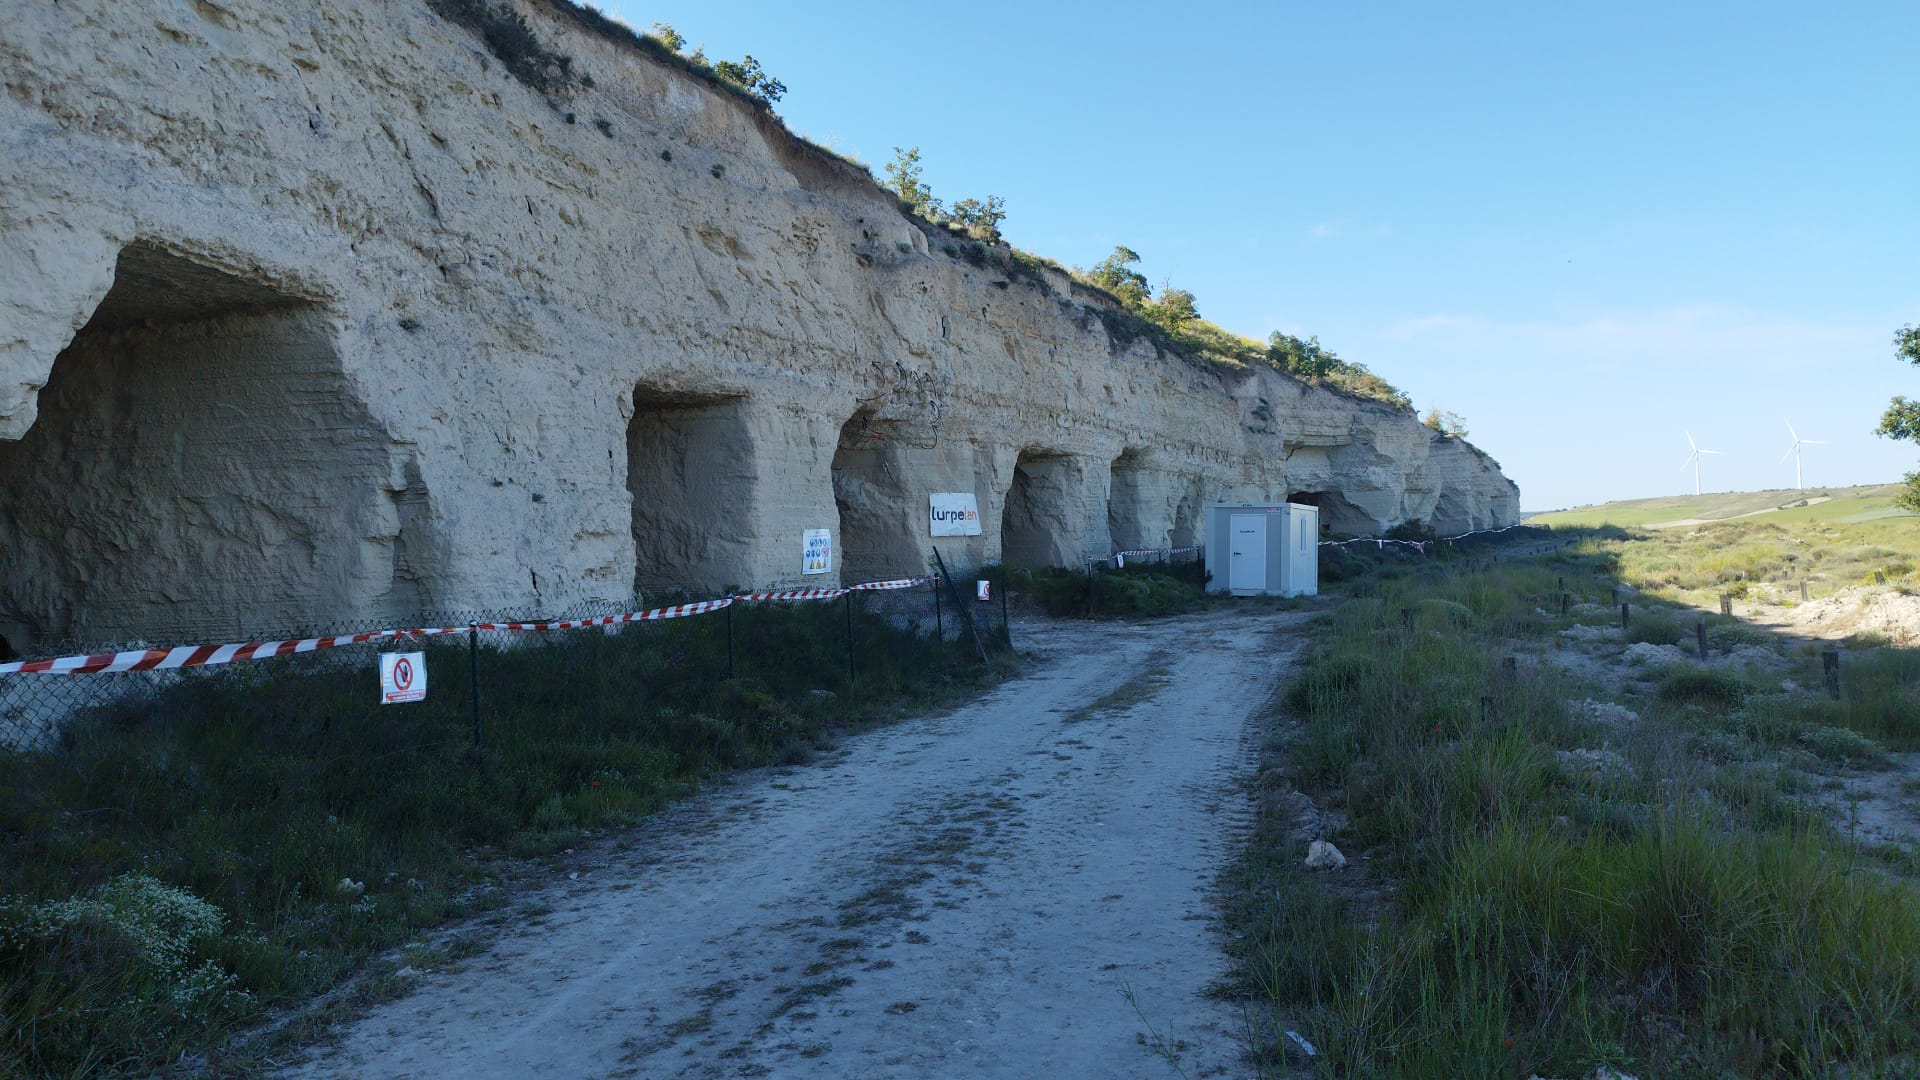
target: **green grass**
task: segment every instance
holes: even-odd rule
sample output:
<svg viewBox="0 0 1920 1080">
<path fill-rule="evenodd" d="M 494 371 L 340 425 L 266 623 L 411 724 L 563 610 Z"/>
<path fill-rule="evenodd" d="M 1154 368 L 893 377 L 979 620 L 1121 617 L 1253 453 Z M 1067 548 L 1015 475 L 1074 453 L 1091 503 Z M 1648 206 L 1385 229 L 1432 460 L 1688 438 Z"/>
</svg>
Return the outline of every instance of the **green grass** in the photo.
<svg viewBox="0 0 1920 1080">
<path fill-rule="evenodd" d="M 1536 515 L 1529 523 L 1562 528 L 1586 528 L 1605 524 L 1623 527 L 1641 527 L 1688 519 L 1720 521 L 1748 515 L 1773 523 L 1847 522 L 1916 516 L 1898 509 L 1892 501 L 1903 485 L 1891 484 L 1847 488 L 1795 490 L 1785 489 L 1751 492 L 1676 496 L 1629 500 Z M 1810 505 L 1796 505 L 1817 498 L 1828 500 Z"/>
<path fill-rule="evenodd" d="M 378 952 L 500 903 L 515 858 L 559 850 L 595 831 L 638 821 L 710 775 L 742 766 L 805 759 L 819 740 L 985 686 L 991 677 L 966 645 L 915 638 L 861 613 L 859 682 L 849 685 L 841 605 L 745 605 L 734 613 L 741 677 L 726 680 L 726 623 L 718 617 L 633 627 L 617 635 L 580 631 L 481 651 L 484 746 L 473 747 L 464 646 L 428 647 L 434 692 L 424 703 L 380 707 L 365 667 L 343 668 L 297 659 L 234 666 L 177 684 L 148 703 L 109 708 L 71 726 L 59 748 L 0 758 L 0 996 L 0 1075 L 60 1076 L 156 1069 L 164 1062 L 215 1047 L 226 1033 L 337 984 Z M 227 980 L 181 1006 L 177 973 L 204 967 Z M 141 914 L 208 904 L 218 930 Z M 136 887 L 145 876 L 179 896 Z M 75 902 L 94 906 L 55 919 Z M 138 902 L 113 900 L 131 888 Z"/>
<path fill-rule="evenodd" d="M 1596 540 L 1539 561 L 1369 579 L 1313 632 L 1312 654 L 1283 697 L 1279 734 L 1268 750 L 1254 839 L 1228 882 L 1239 990 L 1272 1012 L 1272 1031 L 1299 1030 L 1320 1049 L 1315 1075 L 1389 1077 L 1589 1075 L 1600 1065 L 1659 1077 L 1911 1075 L 1920 1070 L 1920 891 L 1882 870 L 1864 871 L 1858 853 L 1803 801 L 1800 774 L 1765 762 L 1804 759 L 1863 765 L 1920 737 L 1920 655 L 1890 648 L 1848 659 L 1843 700 L 1771 692 L 1716 670 L 1676 669 L 1636 706 L 1646 718 L 1638 731 L 1602 730 L 1569 712 L 1564 702 L 1606 693 L 1550 666 L 1506 668 L 1503 657 L 1547 641 L 1562 621 L 1538 613 L 1565 577 L 1571 590 L 1600 595 L 1643 540 Z M 1296 786 L 1346 822 L 1333 838 L 1355 862 L 1330 876 L 1305 872 L 1285 790 Z M 1618 768 L 1582 769 L 1560 752 L 1617 743 Z M 1686 626 L 1678 612 L 1635 608 L 1653 640 Z M 1255 1055 L 1269 1069 L 1306 1064 L 1277 1039 Z"/>
<path fill-rule="evenodd" d="M 1050 616 L 1116 618 L 1151 618 L 1199 610 L 1208 602 L 1198 579 L 1198 568 L 1192 563 L 1171 567 L 1143 566 L 1089 573 L 1059 568 L 1020 568 L 1013 570 L 1013 587 L 1036 603 Z"/>
<path fill-rule="evenodd" d="M 1685 530 L 1649 530 L 1612 545 L 1623 581 L 1664 598 L 1716 609 L 1719 595 L 1797 603 L 1800 583 L 1807 582 L 1810 597 L 1819 598 L 1852 586 L 1874 583 L 1876 571 L 1889 587 L 1920 589 L 1920 531 L 1911 520 L 1886 518 L 1851 521 L 1794 522 L 1768 517 L 1709 524 Z"/>
</svg>

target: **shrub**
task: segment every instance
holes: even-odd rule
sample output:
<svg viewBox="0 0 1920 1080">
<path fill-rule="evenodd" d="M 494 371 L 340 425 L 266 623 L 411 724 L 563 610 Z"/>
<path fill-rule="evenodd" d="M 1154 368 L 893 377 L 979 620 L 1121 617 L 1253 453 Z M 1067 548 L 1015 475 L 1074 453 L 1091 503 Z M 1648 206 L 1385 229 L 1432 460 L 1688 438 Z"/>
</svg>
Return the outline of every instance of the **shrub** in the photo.
<svg viewBox="0 0 1920 1080">
<path fill-rule="evenodd" d="M 1630 615 L 1626 639 L 1628 643 L 1644 642 L 1659 645 L 1679 645 L 1693 637 L 1690 630 L 1671 614 L 1664 610 L 1643 608 Z"/>
<path fill-rule="evenodd" d="M 1143 618 L 1176 614 L 1197 609 L 1205 599 L 1196 583 L 1157 572 L 1088 573 L 1055 568 L 1020 571 L 1016 583 L 1049 614 L 1056 616 L 1113 618 L 1118 617 Z"/>
<path fill-rule="evenodd" d="M 1658 685 L 1657 694 L 1663 700 L 1679 703 L 1721 708 L 1730 708 L 1739 704 L 1749 693 L 1750 687 L 1736 676 L 1722 670 L 1680 667 L 1667 672 Z"/>
<path fill-rule="evenodd" d="M 33 902 L 18 896 L 0 900 L 0 1016 L 35 1019 L 32 1024 L 11 1024 L 0 1046 L 0 1063 L 9 1075 L 60 1068 L 62 1063 L 84 1061 L 103 1048 L 95 1044 L 103 1030 L 113 1032 L 122 1052 L 132 1049 L 156 1059 L 171 1056 L 220 1015 L 246 1003 L 248 995 L 235 989 L 236 978 L 207 954 L 225 919 L 214 905 L 142 873 L 129 872 L 77 898 Z"/>
<path fill-rule="evenodd" d="M 488 0 L 431 0 L 433 8 L 446 18 L 478 34 L 491 52 L 515 78 L 530 88 L 543 93 L 566 87 L 573 79 L 571 57 L 551 50 L 539 39 L 523 16 L 506 4 Z"/>
</svg>

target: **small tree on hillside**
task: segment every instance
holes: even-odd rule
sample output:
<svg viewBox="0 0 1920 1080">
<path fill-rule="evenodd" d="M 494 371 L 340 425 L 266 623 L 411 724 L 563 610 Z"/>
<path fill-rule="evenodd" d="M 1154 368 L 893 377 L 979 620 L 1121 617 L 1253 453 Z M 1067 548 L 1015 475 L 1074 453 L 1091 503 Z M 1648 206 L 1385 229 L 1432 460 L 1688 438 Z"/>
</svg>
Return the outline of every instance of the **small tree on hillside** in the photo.
<svg viewBox="0 0 1920 1080">
<path fill-rule="evenodd" d="M 1331 350 L 1320 345 L 1317 336 L 1304 340 L 1276 330 L 1269 336 L 1268 349 L 1269 362 L 1279 369 L 1293 374 L 1317 378 L 1325 378 L 1342 369 L 1345 363 Z"/>
<path fill-rule="evenodd" d="M 920 153 L 919 146 L 905 149 L 895 146 L 895 159 L 884 167 L 888 185 L 912 211 L 922 217 L 931 218 L 943 214 L 941 204 L 932 195 L 931 190 L 921 179 Z"/>
<path fill-rule="evenodd" d="M 968 228 L 970 234 L 977 239 L 997 241 L 1001 239 L 998 226 L 1006 216 L 1004 201 L 999 196 L 989 195 L 983 200 L 969 198 L 960 200 L 951 207 L 951 220 Z"/>
<path fill-rule="evenodd" d="M 674 52 L 682 52 L 688 39 L 668 23 L 655 22 L 649 30 L 650 35 Z"/>
<path fill-rule="evenodd" d="M 1140 261 L 1140 255 L 1125 246 L 1116 246 L 1113 252 L 1086 275 L 1089 281 L 1112 294 L 1130 307 L 1138 309 L 1145 305 L 1150 292 L 1147 279 L 1132 267 Z"/>
<path fill-rule="evenodd" d="M 745 91 L 748 95 L 764 105 L 769 105 L 783 97 L 787 89 L 783 83 L 767 74 L 756 59 L 749 54 L 740 61 L 719 61 L 712 66 L 715 74 Z"/>
<path fill-rule="evenodd" d="M 1169 281 L 1163 282 L 1158 298 L 1144 304 L 1142 312 L 1148 319 L 1174 334 L 1178 334 L 1190 323 L 1199 318 L 1193 293 L 1187 290 L 1174 288 Z"/>
<path fill-rule="evenodd" d="M 1421 421 L 1424 425 L 1446 437 L 1455 438 L 1463 438 L 1469 433 L 1462 417 L 1457 413 L 1439 410 L 1437 406 L 1431 408 Z"/>
<path fill-rule="evenodd" d="M 1920 401 L 1910 400 L 1904 396 L 1895 396 L 1874 432 L 1878 435 L 1898 440 L 1912 440 L 1920 443 Z M 1896 331 L 1893 340 L 1896 358 L 1920 366 L 1920 326 L 1908 325 Z M 1900 506 L 1920 513 L 1920 471 L 1905 474 L 1905 487 L 1897 499 Z"/>
</svg>

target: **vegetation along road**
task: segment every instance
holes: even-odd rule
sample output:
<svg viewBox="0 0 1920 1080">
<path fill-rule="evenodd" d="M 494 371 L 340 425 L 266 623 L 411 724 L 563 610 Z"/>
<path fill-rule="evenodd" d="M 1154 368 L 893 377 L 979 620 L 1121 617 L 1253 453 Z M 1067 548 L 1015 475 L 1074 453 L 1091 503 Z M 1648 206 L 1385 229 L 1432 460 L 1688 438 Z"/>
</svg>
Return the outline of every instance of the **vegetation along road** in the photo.
<svg viewBox="0 0 1920 1080">
<path fill-rule="evenodd" d="M 1039 660 L 1031 673 L 958 710 L 853 737 L 814 764 L 762 771 L 661 815 L 626 846 L 557 860 L 552 884 L 534 897 L 532 918 L 462 970 L 425 975 L 413 995 L 373 1009 L 298 1076 L 1135 1076 L 1175 1074 L 1170 1057 L 1189 1075 L 1240 1075 L 1243 1044 L 1237 1010 L 1205 995 L 1227 975 L 1210 890 L 1245 842 L 1249 815 L 1245 782 L 1257 759 L 1258 717 L 1290 666 L 1303 613 L 1258 608 L 1219 610 L 1139 625 L 1050 622 L 1026 627 L 1021 640 Z"/>
</svg>

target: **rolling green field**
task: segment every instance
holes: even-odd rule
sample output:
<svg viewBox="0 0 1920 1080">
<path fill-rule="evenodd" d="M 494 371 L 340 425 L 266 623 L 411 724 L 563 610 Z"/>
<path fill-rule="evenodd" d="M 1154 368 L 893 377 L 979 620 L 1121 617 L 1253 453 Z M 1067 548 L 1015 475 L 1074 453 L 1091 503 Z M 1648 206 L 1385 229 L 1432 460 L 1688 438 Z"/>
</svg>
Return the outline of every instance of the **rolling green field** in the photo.
<svg viewBox="0 0 1920 1080">
<path fill-rule="evenodd" d="M 1893 500 L 1901 485 L 1887 484 L 1840 488 L 1781 489 L 1755 492 L 1715 493 L 1628 500 L 1539 514 L 1527 520 L 1533 524 L 1561 527 L 1586 527 L 1609 525 L 1624 527 L 1655 527 L 1674 522 L 1718 521 L 1745 517 L 1768 522 L 1857 522 L 1897 517 L 1920 517 L 1895 507 Z"/>
</svg>

